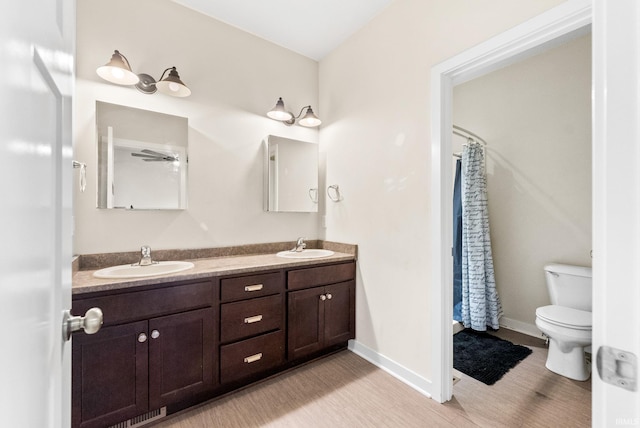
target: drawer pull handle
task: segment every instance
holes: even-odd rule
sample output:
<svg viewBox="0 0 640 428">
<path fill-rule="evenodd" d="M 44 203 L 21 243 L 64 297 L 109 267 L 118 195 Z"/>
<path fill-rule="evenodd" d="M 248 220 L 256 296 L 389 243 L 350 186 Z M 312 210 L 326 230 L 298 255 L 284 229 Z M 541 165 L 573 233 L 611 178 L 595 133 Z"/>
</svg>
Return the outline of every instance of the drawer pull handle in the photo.
<svg viewBox="0 0 640 428">
<path fill-rule="evenodd" d="M 247 324 L 255 323 L 258 322 L 262 321 L 263 316 L 261 315 L 255 315 L 257 316 L 248 317 L 244 319 L 244 323 Z"/>
<path fill-rule="evenodd" d="M 263 289 L 263 284 L 256 284 L 252 285 L 249 285 L 244 287 L 245 292 L 249 292 L 258 291 Z"/>
<path fill-rule="evenodd" d="M 263 355 L 262 353 L 258 353 L 244 358 L 244 362 L 247 363 L 252 363 L 257 361 L 261 359 Z"/>
</svg>

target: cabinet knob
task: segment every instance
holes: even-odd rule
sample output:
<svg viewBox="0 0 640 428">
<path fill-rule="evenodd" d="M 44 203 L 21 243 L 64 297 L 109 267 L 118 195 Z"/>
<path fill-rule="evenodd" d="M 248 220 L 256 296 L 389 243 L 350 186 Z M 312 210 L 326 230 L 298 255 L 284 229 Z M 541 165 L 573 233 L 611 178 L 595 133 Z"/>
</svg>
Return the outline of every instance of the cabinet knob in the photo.
<svg viewBox="0 0 640 428">
<path fill-rule="evenodd" d="M 160 336 L 160 332 L 159 331 L 154 329 L 151 333 L 151 337 L 154 339 L 156 339 Z"/>
<path fill-rule="evenodd" d="M 320 299 L 321 301 L 325 301 L 327 298 L 327 296 L 323 294 L 321 296 L 320 294 Z"/>
<path fill-rule="evenodd" d="M 327 300 L 331 300 L 332 299 L 332 295 L 329 293 L 326 294 Z"/>
<path fill-rule="evenodd" d="M 139 341 L 137 342 L 144 343 L 147 339 L 147 335 L 144 333 L 140 333 L 137 339 Z"/>
</svg>

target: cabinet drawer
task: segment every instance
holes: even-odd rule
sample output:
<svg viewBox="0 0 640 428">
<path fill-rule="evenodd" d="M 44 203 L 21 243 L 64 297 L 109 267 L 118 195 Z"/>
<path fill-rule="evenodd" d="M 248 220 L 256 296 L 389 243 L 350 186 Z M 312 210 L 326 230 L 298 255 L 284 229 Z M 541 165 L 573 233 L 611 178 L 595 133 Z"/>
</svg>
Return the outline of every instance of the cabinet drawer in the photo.
<svg viewBox="0 0 640 428">
<path fill-rule="evenodd" d="M 276 332 L 270 333 L 232 344 L 221 346 L 220 357 L 220 377 L 221 383 L 229 383 L 276 367 L 280 365 L 284 362 L 284 334 L 281 330 Z"/>
<path fill-rule="evenodd" d="M 355 279 L 355 262 L 349 262 L 335 265 L 323 266 L 288 271 L 287 288 L 290 290 L 305 288 L 342 282 Z"/>
<path fill-rule="evenodd" d="M 283 294 L 230 303 L 221 304 L 221 342 L 228 342 L 252 336 L 272 330 L 283 328 Z"/>
<path fill-rule="evenodd" d="M 282 272 L 270 273 L 232 278 L 221 279 L 221 301 L 226 302 L 264 296 L 272 294 L 279 293 L 284 290 L 284 276 Z"/>
<path fill-rule="evenodd" d="M 84 315 L 87 310 L 92 307 L 100 307 L 104 315 L 104 326 L 119 324 L 187 310 L 212 306 L 215 300 L 213 281 L 209 280 L 200 282 L 173 286 L 143 291 L 129 292 L 94 298 L 76 300 L 72 301 L 72 314 L 77 315 Z"/>
</svg>

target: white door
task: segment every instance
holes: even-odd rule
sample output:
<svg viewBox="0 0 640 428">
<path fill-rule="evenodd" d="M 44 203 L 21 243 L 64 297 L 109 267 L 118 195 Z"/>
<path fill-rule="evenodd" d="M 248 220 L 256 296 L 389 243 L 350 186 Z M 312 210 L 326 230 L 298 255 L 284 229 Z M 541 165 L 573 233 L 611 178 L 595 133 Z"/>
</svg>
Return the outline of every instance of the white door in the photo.
<svg viewBox="0 0 640 428">
<path fill-rule="evenodd" d="M 637 366 L 640 355 L 640 84 L 640 3 L 636 0 L 595 0 L 593 14 L 594 129 L 593 174 L 593 271 L 594 275 L 593 324 L 593 346 L 594 360 L 601 356 L 601 367 L 594 367 L 592 373 L 593 427 L 640 426 L 640 391 Z"/>
<path fill-rule="evenodd" d="M 71 303 L 71 179 L 72 169 L 71 122 L 75 32 L 75 3 L 71 0 L 18 0 L 4 2 L 0 16 L 0 177 L 0 337 L 2 342 L 0 356 L 0 425 L 4 427 L 68 427 L 70 423 L 70 344 L 62 339 L 62 317 L 64 308 L 69 308 Z"/>
</svg>

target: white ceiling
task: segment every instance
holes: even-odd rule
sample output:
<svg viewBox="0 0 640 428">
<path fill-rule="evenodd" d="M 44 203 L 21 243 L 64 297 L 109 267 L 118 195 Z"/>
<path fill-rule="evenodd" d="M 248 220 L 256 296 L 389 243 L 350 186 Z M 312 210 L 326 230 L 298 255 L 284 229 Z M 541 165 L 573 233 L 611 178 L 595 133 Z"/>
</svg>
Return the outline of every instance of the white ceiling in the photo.
<svg viewBox="0 0 640 428">
<path fill-rule="evenodd" d="M 393 0 L 172 0 L 175 2 L 301 54 L 317 61 L 321 59 L 374 17 Z"/>
</svg>

